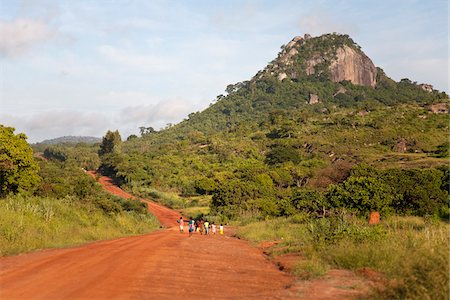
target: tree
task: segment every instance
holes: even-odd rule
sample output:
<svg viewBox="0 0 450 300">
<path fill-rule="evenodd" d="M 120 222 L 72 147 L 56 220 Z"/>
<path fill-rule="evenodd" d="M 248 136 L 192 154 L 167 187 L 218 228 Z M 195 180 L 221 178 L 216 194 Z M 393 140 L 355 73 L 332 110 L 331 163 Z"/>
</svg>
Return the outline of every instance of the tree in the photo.
<svg viewBox="0 0 450 300">
<path fill-rule="evenodd" d="M 142 137 L 153 133 L 156 133 L 155 129 L 152 127 L 147 127 L 141 126 L 140 128 L 139 126 L 140 133 Z"/>
<path fill-rule="evenodd" d="M 120 150 L 122 142 L 120 134 L 117 130 L 113 132 L 108 130 L 108 131 L 104 137 L 100 146 L 99 153 L 98 151 L 99 156 L 103 156 L 103 155 L 112 153 L 116 152 L 120 152 Z"/>
<path fill-rule="evenodd" d="M 309 189 L 297 189 L 293 191 L 293 195 L 291 200 L 294 208 L 299 211 L 305 211 L 319 215 L 324 216 L 329 208 L 329 204 L 324 196 L 320 191 Z"/>
<path fill-rule="evenodd" d="M 14 132 L 15 128 L 0 125 L 0 197 L 3 197 L 10 193 L 31 192 L 37 187 L 40 181 L 40 177 L 38 175 L 39 167 L 33 158 L 32 150 L 26 140 L 27 139 L 26 135 L 22 133 L 15 135 Z"/>
<path fill-rule="evenodd" d="M 137 135 L 133 134 L 131 134 L 131 135 L 127 137 L 127 141 L 128 141 L 138 138 Z"/>
<path fill-rule="evenodd" d="M 392 188 L 379 179 L 370 177 L 360 177 L 352 176 L 339 185 L 331 185 L 327 192 L 326 196 L 329 203 L 334 207 L 343 207 L 353 210 L 362 215 L 363 215 L 372 211 L 377 211 L 384 213 L 388 211 L 391 204 L 397 196 Z"/>
<path fill-rule="evenodd" d="M 278 144 L 277 143 L 266 155 L 266 163 L 270 165 L 282 164 L 282 163 L 286 162 L 291 161 L 296 164 L 300 162 L 302 158 L 301 157 L 298 152 L 294 147 L 288 145 Z"/>
</svg>

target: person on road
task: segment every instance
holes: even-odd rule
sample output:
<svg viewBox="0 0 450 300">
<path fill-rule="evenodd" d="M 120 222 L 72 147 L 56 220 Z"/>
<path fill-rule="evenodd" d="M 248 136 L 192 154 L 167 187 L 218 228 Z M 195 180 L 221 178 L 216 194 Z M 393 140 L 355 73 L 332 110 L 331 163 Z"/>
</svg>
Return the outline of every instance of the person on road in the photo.
<svg viewBox="0 0 450 300">
<path fill-rule="evenodd" d="M 224 226 L 221 224 L 219 227 L 219 231 L 220 235 L 223 235 L 224 231 Z"/>
<path fill-rule="evenodd" d="M 201 235 L 203 235 L 204 229 L 204 221 L 202 220 L 200 220 L 199 229 Z"/>
<path fill-rule="evenodd" d="M 183 229 L 184 229 L 183 225 L 184 221 L 182 216 L 181 215 L 179 220 L 176 221 L 180 224 L 179 225 L 180 233 L 183 233 Z"/>
<path fill-rule="evenodd" d="M 212 234 L 214 234 L 215 236 L 216 232 L 216 224 L 215 226 L 214 222 L 212 222 L 211 227 Z"/>
<path fill-rule="evenodd" d="M 205 234 L 208 235 L 209 233 L 209 223 L 210 222 L 206 221 L 204 223 L 205 230 Z"/>
<path fill-rule="evenodd" d="M 189 222 L 189 237 L 191 237 L 193 232 L 194 232 L 195 228 L 195 222 L 192 218 Z"/>
</svg>

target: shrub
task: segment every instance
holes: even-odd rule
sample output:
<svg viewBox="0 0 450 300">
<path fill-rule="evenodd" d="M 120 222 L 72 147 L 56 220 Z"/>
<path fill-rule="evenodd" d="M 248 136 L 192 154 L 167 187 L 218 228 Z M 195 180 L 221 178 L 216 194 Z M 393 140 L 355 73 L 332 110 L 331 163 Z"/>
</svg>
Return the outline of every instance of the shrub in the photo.
<svg viewBox="0 0 450 300">
<path fill-rule="evenodd" d="M 266 156 L 266 163 L 270 165 L 275 165 L 290 161 L 294 163 L 299 163 L 302 159 L 297 149 L 293 148 L 292 146 L 282 145 L 277 145 L 269 151 Z"/>
<path fill-rule="evenodd" d="M 403 170 L 399 169 L 392 169 L 385 172 L 382 177 L 385 182 L 390 184 L 396 193 L 399 195 L 392 204 L 395 211 L 402 214 L 423 216 L 428 215 L 438 214 L 442 207 L 448 204 L 448 191 L 441 188 L 445 177 L 442 171 L 434 169 L 426 169 L 422 170 L 418 169 Z"/>
<path fill-rule="evenodd" d="M 5 127 L 0 124 L 0 198 L 5 196 L 11 193 L 15 194 L 20 193 L 30 193 L 34 191 L 40 182 L 40 178 L 38 174 L 39 167 L 33 158 L 33 153 L 31 148 L 26 141 L 27 138 L 25 134 L 21 133 L 16 135 L 14 133 L 15 129 L 11 127 Z"/>
<path fill-rule="evenodd" d="M 389 212 L 389 206 L 394 199 L 395 195 L 392 188 L 379 179 L 368 177 L 360 177 L 350 176 L 344 183 L 337 185 L 332 185 L 327 191 L 326 196 L 330 204 L 334 207 L 347 208 L 356 212 L 361 215 L 365 215 L 371 211 L 378 211 L 384 213 Z"/>
<path fill-rule="evenodd" d="M 328 208 L 329 210 L 329 205 L 326 199 L 323 194 L 319 191 L 310 189 L 298 189 L 293 192 L 293 195 L 291 200 L 293 207 L 298 211 L 304 211 L 309 213 L 313 213 L 317 215 L 324 216 Z"/>
</svg>

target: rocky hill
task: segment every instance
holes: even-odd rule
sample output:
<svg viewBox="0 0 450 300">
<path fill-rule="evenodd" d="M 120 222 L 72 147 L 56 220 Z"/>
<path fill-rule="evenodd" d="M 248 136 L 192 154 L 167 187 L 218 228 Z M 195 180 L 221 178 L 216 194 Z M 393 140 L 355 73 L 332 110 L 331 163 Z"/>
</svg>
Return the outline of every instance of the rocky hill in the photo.
<svg viewBox="0 0 450 300">
<path fill-rule="evenodd" d="M 360 85 L 376 87 L 377 69 L 373 63 L 350 37 L 346 35 L 328 34 L 316 37 L 305 34 L 305 37 L 298 36 L 294 37 L 289 43 L 282 47 L 282 51 L 278 55 L 278 57 L 261 72 L 257 73 L 256 79 L 261 79 L 264 75 L 269 74 L 275 76 L 280 80 L 287 78 L 292 79 L 298 79 L 313 75 L 319 77 L 324 76 L 334 82 L 349 81 L 356 85 Z"/>
<path fill-rule="evenodd" d="M 102 158 L 102 165 L 134 191 L 148 192 L 148 187 L 177 192 L 183 195 L 209 195 L 214 192 L 214 197 L 225 203 L 212 203 L 212 207 L 230 208 L 236 212 L 254 209 L 276 214 L 284 209 L 282 202 L 290 197 L 293 190 L 307 188 L 321 191 L 346 179 L 353 166 L 364 163 L 380 169 L 396 168 L 400 170 L 437 167 L 447 163 L 448 151 L 448 95 L 405 78 L 397 82 L 391 79 L 364 54 L 358 45 L 346 35 L 328 34 L 318 37 L 297 37 L 283 47 L 277 58 L 250 80 L 226 86 L 227 95 L 219 95 L 214 103 L 202 112 L 191 113 L 183 122 L 158 132 L 152 132 L 123 143 L 121 152 Z"/>
</svg>

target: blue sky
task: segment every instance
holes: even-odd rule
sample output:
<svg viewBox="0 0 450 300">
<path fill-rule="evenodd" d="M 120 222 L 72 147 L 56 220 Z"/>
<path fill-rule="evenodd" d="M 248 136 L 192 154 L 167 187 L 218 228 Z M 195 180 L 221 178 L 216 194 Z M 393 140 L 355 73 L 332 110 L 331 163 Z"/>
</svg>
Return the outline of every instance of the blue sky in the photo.
<svg viewBox="0 0 450 300">
<path fill-rule="evenodd" d="M 290 41 L 294 36 L 309 33 L 314 36 L 330 32 L 347 33 L 358 43 L 369 57 L 390 76 L 396 80 L 407 77 L 414 81 L 434 84 L 435 88 L 448 92 L 448 1 L 433 0 L 429 1 L 400 0 L 396 1 L 318 1 L 144 1 L 92 0 L 64 1 L 26 0 L 22 1 L 0 0 L 0 124 L 16 127 L 16 132 L 26 132 L 30 142 L 66 135 L 85 135 L 102 136 L 109 129 L 119 129 L 123 138 L 138 131 L 138 126 L 151 126 L 158 129 L 169 123 L 178 123 L 190 113 L 204 109 L 230 84 L 249 79 L 277 55 L 282 45 Z"/>
</svg>

